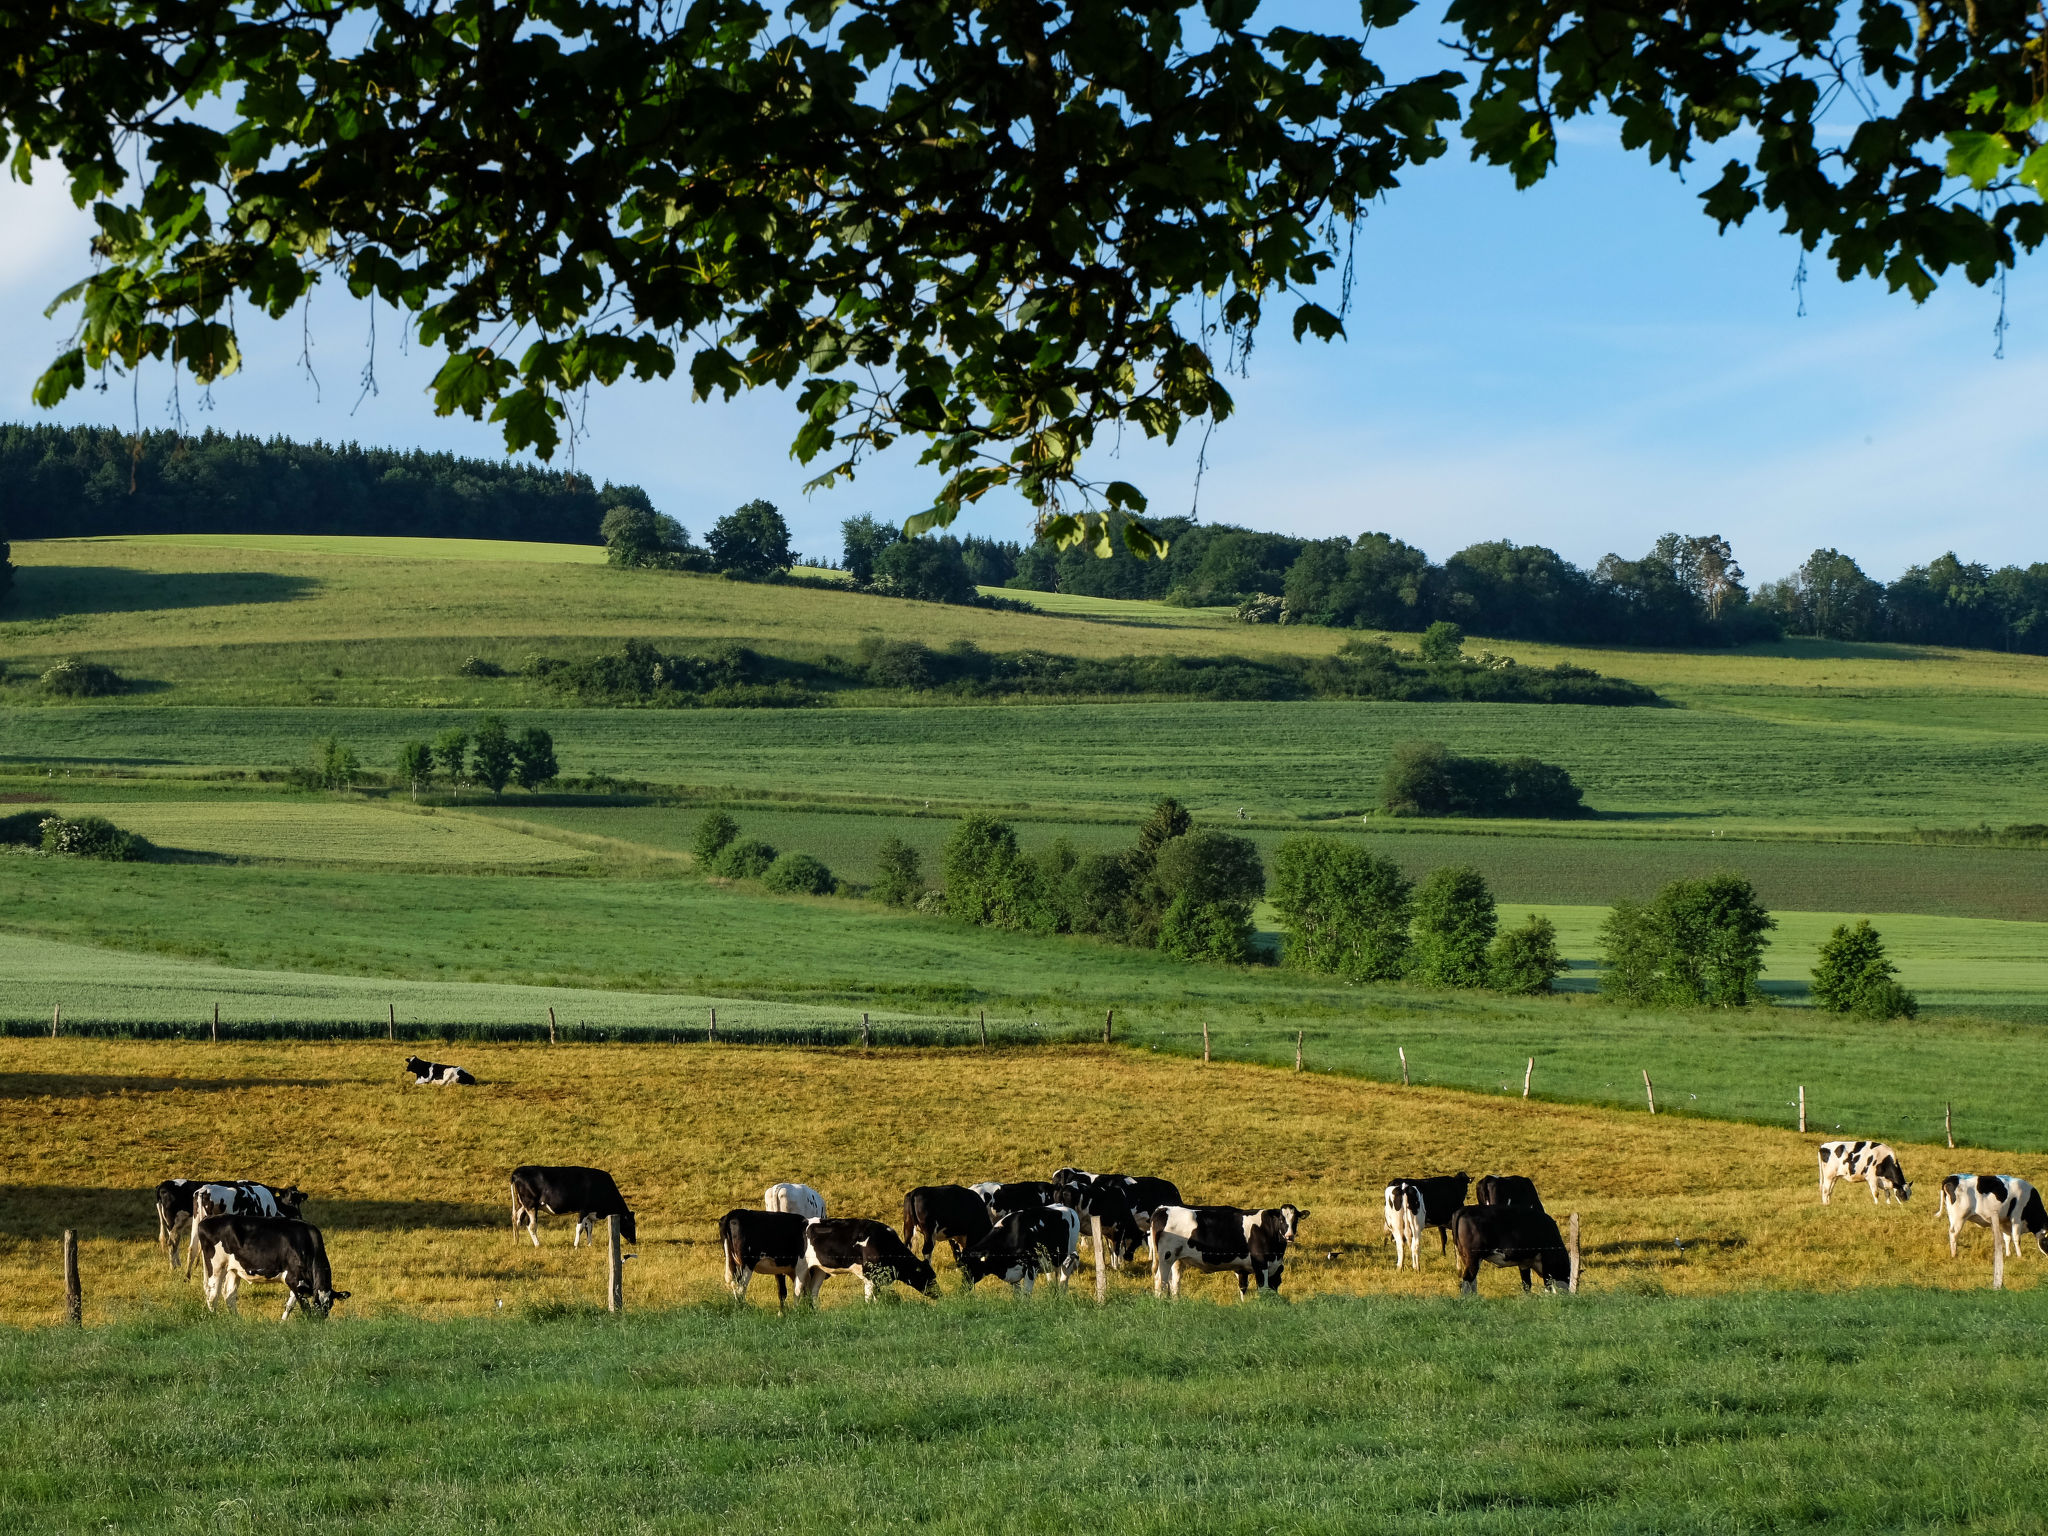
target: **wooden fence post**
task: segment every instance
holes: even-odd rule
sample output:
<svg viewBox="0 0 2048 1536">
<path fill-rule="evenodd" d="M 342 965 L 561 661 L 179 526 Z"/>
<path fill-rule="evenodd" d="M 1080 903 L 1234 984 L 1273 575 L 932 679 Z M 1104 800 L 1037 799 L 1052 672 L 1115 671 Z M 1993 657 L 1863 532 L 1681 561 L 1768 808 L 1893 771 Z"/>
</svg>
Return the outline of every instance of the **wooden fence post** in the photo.
<svg viewBox="0 0 2048 1536">
<path fill-rule="evenodd" d="M 1211 1061 L 1210 1026 L 1205 1018 L 1202 1027 L 1203 1049 L 1202 1058 L 1205 1064 Z"/>
<path fill-rule="evenodd" d="M 1654 1116 L 1656 1112 L 1653 1087 L 1647 1069 L 1643 1069 L 1643 1076 L 1649 1108 L 1649 1113 Z"/>
<path fill-rule="evenodd" d="M 1798 1129 L 1801 1134 L 1806 1134 L 1806 1112 L 1805 1091 L 1802 1083 L 1798 1090 Z"/>
<path fill-rule="evenodd" d="M 1297 1034 L 1295 1058 L 1295 1070 L 1299 1073 L 1303 1068 L 1303 1031 L 1298 1029 Z"/>
<path fill-rule="evenodd" d="M 395 1040 L 395 1003 L 387 1003 L 387 1040 Z"/>
<path fill-rule="evenodd" d="M 1580 1215 L 1575 1211 L 1570 1214 L 1568 1243 L 1569 1261 L 1569 1273 L 1568 1290 L 1574 1294 L 1578 1293 L 1581 1268 L 1580 1235 Z"/>
<path fill-rule="evenodd" d="M 61 1003 L 53 1005 L 53 1013 L 51 1029 L 51 1038 L 58 1038 L 61 1016 Z"/>
<path fill-rule="evenodd" d="M 552 1046 L 558 1042 L 556 1032 L 557 1026 L 555 1009 L 551 1004 L 548 1009 L 549 1021 L 549 1042 Z"/>
<path fill-rule="evenodd" d="M 1108 1044 L 1112 1042 L 1113 1015 L 1114 1011 L 1112 1006 L 1106 1013 L 1103 1031 L 1103 1043 Z"/>
<path fill-rule="evenodd" d="M 1525 1100 L 1529 1097 L 1533 1075 L 1533 1056 L 1527 1059 L 1527 1065 L 1525 1069 L 1525 1078 L 1522 1096 Z"/>
<path fill-rule="evenodd" d="M 1945 1136 L 1947 1147 L 1952 1150 L 1955 1145 L 1953 1138 L 1952 1119 L 1952 1103 L 1945 1104 Z"/>
<path fill-rule="evenodd" d="M 66 1302 L 66 1321 L 72 1326 L 82 1326 L 82 1292 L 79 1271 L 76 1230 L 64 1229 L 62 1236 L 62 1257 Z"/>
<path fill-rule="evenodd" d="M 620 1218 L 616 1215 L 608 1217 L 608 1291 L 607 1306 L 610 1313 L 617 1314 L 623 1311 L 623 1288 L 622 1284 L 623 1258 L 621 1251 Z"/>
<path fill-rule="evenodd" d="M 979 1027 L 980 1031 L 980 1044 L 985 1048 L 988 1042 L 986 1022 L 986 1014 L 985 1009 L 980 1011 Z"/>
<path fill-rule="evenodd" d="M 862 1018 L 862 1033 L 861 1042 L 864 1049 L 869 1048 L 871 1041 L 869 1015 L 864 1011 Z"/>
<path fill-rule="evenodd" d="M 1095 1295 L 1098 1306 L 1106 1303 L 1106 1266 L 1101 1215 L 1090 1215 L 1096 1279 Z"/>
<path fill-rule="evenodd" d="M 213 1012 L 210 1036 L 212 1043 L 218 1044 L 219 1014 L 219 1005 L 217 1001 L 213 1006 Z"/>
<path fill-rule="evenodd" d="M 1409 1072 L 1407 1060 L 1405 1054 L 1405 1047 L 1397 1047 L 1399 1052 L 1402 1072 L 1402 1079 L 1404 1087 L 1409 1086 Z"/>
<path fill-rule="evenodd" d="M 2004 1280 L 2004 1256 L 2006 1228 L 1999 1208 L 1995 1205 L 1988 1208 L 1992 1241 L 1994 1250 L 1994 1261 L 1992 1289 L 2002 1291 Z"/>
<path fill-rule="evenodd" d="M 709 1011 L 709 1021 L 707 1035 L 707 1043 L 716 1043 L 716 1010 L 713 1006 Z"/>
</svg>

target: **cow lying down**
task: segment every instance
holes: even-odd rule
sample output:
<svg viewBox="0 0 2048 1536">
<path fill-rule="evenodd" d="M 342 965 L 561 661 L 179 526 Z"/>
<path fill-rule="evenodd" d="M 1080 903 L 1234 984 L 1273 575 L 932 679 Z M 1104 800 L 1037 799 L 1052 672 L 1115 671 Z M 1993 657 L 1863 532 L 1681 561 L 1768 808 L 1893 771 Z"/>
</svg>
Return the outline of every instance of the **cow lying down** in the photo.
<svg viewBox="0 0 2048 1536">
<path fill-rule="evenodd" d="M 1154 1294 L 1177 1296 L 1183 1268 L 1237 1274 L 1241 1297 L 1253 1286 L 1277 1292 L 1281 1284 L 1287 1247 L 1297 1236 L 1299 1225 L 1310 1213 L 1290 1205 L 1251 1211 L 1232 1207 L 1160 1205 L 1151 1215 L 1149 1243 L 1154 1269 Z"/>
<path fill-rule="evenodd" d="M 478 1081 L 468 1070 L 456 1065 L 430 1062 L 416 1056 L 406 1058 L 403 1070 L 413 1076 L 416 1086 L 476 1086 Z"/>
<path fill-rule="evenodd" d="M 304 1222 L 280 1217 L 232 1215 L 207 1217 L 196 1224 L 191 1246 L 201 1260 L 206 1304 L 210 1312 L 222 1300 L 231 1312 L 237 1310 L 237 1293 L 241 1281 L 282 1282 L 288 1292 L 280 1321 L 288 1320 L 296 1305 L 323 1319 L 335 1303 L 350 1296 L 350 1292 L 333 1290 L 331 1272 L 320 1229 Z"/>
<path fill-rule="evenodd" d="M 1453 1221 L 1453 1238 L 1459 1253 L 1461 1294 L 1477 1294 L 1477 1275 L 1482 1262 L 1520 1270 L 1524 1292 L 1531 1289 L 1531 1269 L 1542 1275 L 1547 1291 L 1568 1288 L 1571 1279 L 1569 1253 L 1555 1220 L 1541 1211 L 1509 1206 L 1474 1206 L 1461 1209 Z"/>
<path fill-rule="evenodd" d="M 982 1238 L 962 1251 L 957 1263 L 969 1286 L 985 1278 L 998 1278 L 1028 1296 L 1039 1274 L 1048 1274 L 1063 1288 L 1070 1280 L 1078 1264 L 1080 1233 L 1079 1213 L 1064 1205 L 1058 1204 L 1011 1213 Z"/>
</svg>

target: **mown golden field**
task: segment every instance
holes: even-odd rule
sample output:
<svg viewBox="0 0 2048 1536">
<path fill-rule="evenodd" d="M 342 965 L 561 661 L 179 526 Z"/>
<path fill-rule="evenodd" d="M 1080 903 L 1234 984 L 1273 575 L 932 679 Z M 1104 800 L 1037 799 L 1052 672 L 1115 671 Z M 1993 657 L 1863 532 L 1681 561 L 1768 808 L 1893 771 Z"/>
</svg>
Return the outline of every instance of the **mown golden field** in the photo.
<svg viewBox="0 0 2048 1536">
<path fill-rule="evenodd" d="M 60 1231 L 79 1229 L 89 1321 L 196 1304 L 196 1285 L 171 1277 L 155 1245 L 151 1187 L 167 1175 L 295 1180 L 312 1195 L 305 1214 L 323 1228 L 348 1313 L 444 1316 L 600 1297 L 602 1251 L 570 1249 L 570 1221 L 547 1221 L 539 1251 L 511 1235 L 506 1173 L 519 1162 L 589 1163 L 613 1170 L 638 1215 L 641 1246 L 627 1269 L 628 1306 L 673 1306 L 721 1296 L 715 1217 L 784 1177 L 816 1184 L 838 1214 L 898 1218 L 903 1191 L 915 1184 L 1045 1176 L 1064 1163 L 1166 1174 L 1191 1201 L 1256 1205 L 1291 1201 L 1312 1211 L 1286 1280 L 1286 1292 L 1451 1292 L 1455 1273 L 1431 1248 L 1420 1273 L 1395 1274 L 1378 1209 L 1389 1177 L 1455 1171 L 1529 1173 L 1555 1214 L 1583 1213 L 1587 1287 L 1701 1292 L 1742 1288 L 1989 1284 L 1989 1235 L 1970 1228 L 1962 1259 L 1951 1262 L 1937 1217 L 1939 1176 L 1984 1161 L 2040 1181 L 2043 1159 L 1898 1147 L 1918 1190 L 1910 1206 L 1873 1208 L 1863 1186 L 1839 1186 L 1831 1208 L 1818 1204 L 1812 1136 L 1680 1117 L 1603 1111 L 1099 1049 L 874 1053 L 744 1047 L 439 1046 L 484 1079 L 472 1090 L 415 1089 L 400 1074 L 403 1044 L 221 1044 L 10 1039 L 0 1055 L 0 1323 L 34 1326 L 58 1316 Z M 2015 1288 L 2048 1271 L 2048 1258 L 2030 1253 L 2007 1276 Z M 1192 1294 L 1220 1302 L 1236 1293 L 1229 1277 L 1200 1277 Z M 259 1287 L 249 1315 L 268 1316 L 281 1300 Z M 1487 1270 L 1482 1289 L 1513 1288 L 1513 1274 Z M 1150 1283 L 1144 1260 L 1116 1288 Z M 843 1281 L 825 1293 L 839 1305 L 858 1293 Z M 959 1283 L 942 1255 L 942 1289 Z"/>
</svg>

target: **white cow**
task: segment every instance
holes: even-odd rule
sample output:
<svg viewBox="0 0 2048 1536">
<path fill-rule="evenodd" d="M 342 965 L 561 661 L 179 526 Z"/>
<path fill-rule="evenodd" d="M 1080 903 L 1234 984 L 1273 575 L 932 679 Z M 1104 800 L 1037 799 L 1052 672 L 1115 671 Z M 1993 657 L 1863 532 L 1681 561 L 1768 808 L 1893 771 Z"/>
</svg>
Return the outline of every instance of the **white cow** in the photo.
<svg viewBox="0 0 2048 1536">
<path fill-rule="evenodd" d="M 1415 1270 L 1420 1268 L 1419 1239 L 1424 1217 L 1424 1202 L 1422 1192 L 1412 1181 L 1398 1180 L 1386 1187 L 1383 1201 L 1385 1226 L 1395 1245 L 1397 1270 L 1403 1266 L 1405 1246 L 1407 1260 Z"/>
<path fill-rule="evenodd" d="M 801 1183 L 785 1182 L 769 1186 L 764 1192 L 764 1210 L 798 1215 L 809 1219 L 824 1219 L 827 1213 L 825 1201 L 820 1193 L 810 1186 Z"/>
<path fill-rule="evenodd" d="M 1838 1180 L 1862 1180 L 1868 1183 L 1873 1203 L 1878 1205 L 1880 1188 L 1892 1199 L 1902 1203 L 1910 1199 L 1912 1186 L 1906 1180 L 1896 1154 L 1888 1145 L 1880 1142 L 1842 1140 L 1825 1142 L 1818 1147 L 1820 1195 L 1823 1205 L 1828 1205 L 1831 1185 Z"/>
<path fill-rule="evenodd" d="M 1949 1224 L 1949 1242 L 1952 1259 L 1957 1256 L 1960 1231 L 1965 1224 L 1989 1226 L 1998 1237 L 2001 1247 L 2018 1259 L 2022 1237 L 2032 1235 L 2043 1252 L 2048 1254 L 2048 1212 L 2037 1189 L 2028 1181 L 2008 1175 L 1948 1175 L 1941 1183 L 1942 1210 Z"/>
</svg>

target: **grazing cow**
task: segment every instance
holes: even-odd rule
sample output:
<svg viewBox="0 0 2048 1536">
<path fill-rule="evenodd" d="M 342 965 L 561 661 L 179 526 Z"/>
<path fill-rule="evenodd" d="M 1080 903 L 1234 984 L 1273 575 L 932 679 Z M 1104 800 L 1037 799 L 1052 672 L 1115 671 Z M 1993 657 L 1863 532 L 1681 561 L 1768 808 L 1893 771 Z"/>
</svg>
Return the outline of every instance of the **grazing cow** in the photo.
<svg viewBox="0 0 2048 1536">
<path fill-rule="evenodd" d="M 212 1311 L 217 1301 L 224 1301 L 231 1312 L 237 1310 L 237 1294 L 240 1281 L 282 1282 L 288 1290 L 281 1322 L 299 1305 L 315 1316 L 326 1317 L 334 1304 L 352 1293 L 333 1290 L 331 1271 L 319 1228 L 289 1217 L 238 1215 L 209 1216 L 196 1222 L 191 1246 L 203 1259 L 206 1306 Z"/>
<path fill-rule="evenodd" d="M 525 1165 L 511 1171 L 512 1217 L 515 1235 L 523 1225 L 538 1248 L 537 1215 L 575 1213 L 579 1217 L 572 1246 L 580 1246 L 600 1217 L 618 1216 L 623 1240 L 637 1244 L 636 1222 L 611 1174 L 602 1170 L 586 1167 Z"/>
<path fill-rule="evenodd" d="M 797 1292 L 815 1305 L 824 1281 L 834 1274 L 854 1273 L 862 1279 L 865 1297 L 872 1302 L 880 1282 L 898 1281 L 920 1292 L 931 1292 L 937 1277 L 931 1265 L 913 1253 L 888 1225 L 867 1218 L 837 1218 L 809 1222 L 795 1277 Z"/>
<path fill-rule="evenodd" d="M 992 1220 L 999 1220 L 1017 1210 L 1034 1209 L 1054 1203 L 1057 1193 L 1052 1183 L 1044 1181 L 1020 1181 L 970 1186 L 975 1192 L 982 1195 L 988 1207 Z"/>
<path fill-rule="evenodd" d="M 1941 1187 L 1942 1210 L 1948 1221 L 1951 1257 L 1956 1257 L 1959 1233 L 1966 1222 L 1991 1227 L 1996 1214 L 2001 1249 L 2008 1247 L 2014 1259 L 2018 1259 L 2022 1237 L 2033 1236 L 2042 1252 L 2048 1253 L 2048 1212 L 2037 1189 L 2027 1181 L 2013 1176 L 1951 1174 L 1943 1179 Z"/>
<path fill-rule="evenodd" d="M 988 1236 L 993 1224 L 989 1207 L 972 1189 L 957 1185 L 919 1186 L 906 1193 L 903 1204 L 903 1240 L 906 1245 L 914 1244 L 917 1232 L 923 1232 L 922 1259 L 930 1261 L 937 1239 L 946 1240 L 957 1263 L 964 1246 Z"/>
<path fill-rule="evenodd" d="M 403 1070 L 413 1076 L 416 1086 L 449 1086 L 453 1085 L 476 1086 L 478 1081 L 470 1072 L 460 1066 L 430 1062 L 414 1055 L 406 1059 Z"/>
<path fill-rule="evenodd" d="M 1879 1204 L 1880 1187 L 1895 1201 L 1903 1203 L 1910 1198 L 1911 1190 L 1893 1149 L 1881 1142 L 1843 1141 L 1822 1142 L 1818 1148 L 1820 1193 L 1823 1206 L 1828 1204 L 1832 1184 L 1838 1180 L 1866 1180 L 1870 1189 L 1873 1204 Z"/>
<path fill-rule="evenodd" d="M 1519 1269 L 1525 1293 L 1531 1288 L 1531 1269 L 1541 1272 L 1547 1291 L 1570 1285 L 1570 1257 L 1555 1220 L 1541 1211 L 1509 1205 L 1464 1207 L 1454 1219 L 1454 1234 L 1459 1253 L 1461 1294 L 1477 1295 L 1477 1275 L 1482 1262 Z"/>
<path fill-rule="evenodd" d="M 1077 1265 L 1080 1230 L 1079 1214 L 1067 1205 L 1057 1204 L 1012 1213 L 959 1255 L 960 1270 L 970 1286 L 989 1276 L 1000 1279 L 1028 1296 L 1039 1273 L 1051 1274 L 1061 1287 L 1068 1283 Z"/>
<path fill-rule="evenodd" d="M 305 1195 L 294 1186 L 279 1188 L 253 1181 L 222 1181 L 194 1185 L 191 1197 L 191 1215 L 194 1223 L 213 1216 L 244 1215 L 297 1219 L 301 1217 Z M 188 1279 L 199 1257 L 196 1245 L 188 1248 Z"/>
<path fill-rule="evenodd" d="M 1103 1224 L 1105 1257 L 1110 1267 L 1120 1269 L 1129 1262 L 1145 1239 L 1151 1211 L 1161 1204 L 1180 1204 L 1177 1189 L 1170 1199 L 1157 1199 L 1141 1206 L 1133 1202 L 1132 1189 L 1139 1186 L 1173 1187 L 1162 1180 L 1140 1180 L 1118 1174 L 1094 1175 L 1063 1168 L 1054 1178 L 1059 1204 L 1073 1209 L 1081 1219 L 1100 1217 Z"/>
<path fill-rule="evenodd" d="M 1395 1236 L 1398 1268 L 1404 1235 L 1409 1243 L 1414 1268 L 1419 1269 L 1419 1234 L 1422 1229 L 1435 1228 L 1440 1232 L 1440 1253 L 1447 1252 L 1451 1225 L 1471 1186 L 1471 1177 L 1462 1171 L 1454 1175 L 1415 1179 L 1398 1179 L 1387 1185 L 1384 1200 L 1388 1231 Z"/>
<path fill-rule="evenodd" d="M 764 1192 L 763 1210 L 795 1214 L 810 1219 L 821 1219 L 827 1214 L 825 1200 L 816 1189 L 801 1183 L 786 1182 L 769 1186 Z"/>
<path fill-rule="evenodd" d="M 1513 1207 L 1541 1212 L 1544 1208 L 1534 1182 L 1523 1176 L 1503 1176 L 1489 1175 L 1479 1179 L 1475 1191 L 1475 1203 L 1482 1206 Z"/>
<path fill-rule="evenodd" d="M 184 1224 L 192 1219 L 195 1192 L 203 1186 L 221 1181 L 186 1179 L 166 1179 L 157 1185 L 155 1191 L 159 1228 L 159 1243 L 166 1255 L 170 1268 L 175 1271 L 180 1232 Z"/>
<path fill-rule="evenodd" d="M 1151 1212 L 1150 1246 L 1155 1272 L 1155 1294 L 1177 1296 L 1184 1267 L 1207 1272 L 1232 1272 L 1238 1276 L 1241 1297 L 1251 1285 L 1278 1292 L 1282 1281 L 1286 1249 L 1310 1213 L 1290 1205 L 1251 1211 L 1232 1207 L 1192 1207 L 1166 1204 Z"/>
<path fill-rule="evenodd" d="M 719 1230 L 725 1269 L 725 1279 L 736 1300 L 743 1300 L 751 1278 L 757 1272 L 775 1276 L 779 1313 L 785 1307 L 790 1279 L 796 1277 L 802 1258 L 805 1231 L 811 1218 L 792 1212 L 735 1208 L 720 1219 Z"/>
</svg>

